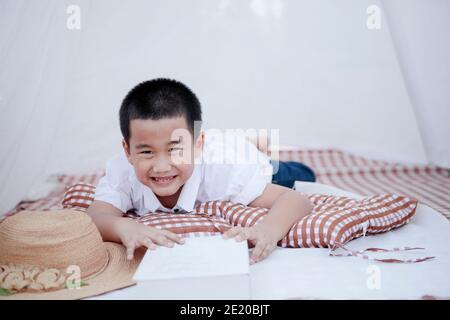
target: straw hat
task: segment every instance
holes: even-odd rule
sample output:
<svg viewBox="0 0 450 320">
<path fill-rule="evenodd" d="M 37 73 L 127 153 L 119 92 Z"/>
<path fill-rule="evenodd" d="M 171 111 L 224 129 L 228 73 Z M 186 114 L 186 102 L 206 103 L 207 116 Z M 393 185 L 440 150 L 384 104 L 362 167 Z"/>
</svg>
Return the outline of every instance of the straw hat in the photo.
<svg viewBox="0 0 450 320">
<path fill-rule="evenodd" d="M 87 214 L 72 210 L 60 210 L 58 211 L 22 211 L 4 220 L 0 225 L 0 285 L 2 292 L 0 299 L 78 299 L 101 294 L 109 291 L 134 285 L 132 278 L 143 255 L 144 250 L 138 250 L 133 261 L 126 260 L 126 248 L 119 244 L 108 242 L 103 242 L 100 233 L 91 219 Z"/>
</svg>

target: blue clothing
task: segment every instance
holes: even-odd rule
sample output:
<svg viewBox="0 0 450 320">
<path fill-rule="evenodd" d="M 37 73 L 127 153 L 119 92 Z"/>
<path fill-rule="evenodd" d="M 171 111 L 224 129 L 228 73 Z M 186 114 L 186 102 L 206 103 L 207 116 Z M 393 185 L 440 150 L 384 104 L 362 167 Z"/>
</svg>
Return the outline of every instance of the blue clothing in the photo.
<svg viewBox="0 0 450 320">
<path fill-rule="evenodd" d="M 293 161 L 276 161 L 270 160 L 271 163 L 274 169 L 275 174 L 272 177 L 272 183 L 291 188 L 294 186 L 295 181 L 302 181 L 315 182 L 316 178 L 314 173 L 312 169 L 305 165 L 299 162 Z M 278 171 L 276 172 L 276 167 L 278 163 Z"/>
</svg>

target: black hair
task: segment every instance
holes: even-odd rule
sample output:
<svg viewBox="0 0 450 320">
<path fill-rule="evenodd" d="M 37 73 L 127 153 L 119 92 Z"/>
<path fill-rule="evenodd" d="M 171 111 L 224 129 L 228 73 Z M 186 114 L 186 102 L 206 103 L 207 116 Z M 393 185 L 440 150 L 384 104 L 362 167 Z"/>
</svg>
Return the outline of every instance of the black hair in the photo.
<svg viewBox="0 0 450 320">
<path fill-rule="evenodd" d="M 194 93 L 185 85 L 179 81 L 163 78 L 158 78 L 140 83 L 130 90 L 122 102 L 119 113 L 120 123 L 120 128 L 124 139 L 129 146 L 130 132 L 130 121 L 136 119 L 147 119 L 156 120 L 184 116 L 195 141 L 201 128 L 194 127 L 194 121 L 202 121 L 202 115 L 200 102 Z"/>
</svg>

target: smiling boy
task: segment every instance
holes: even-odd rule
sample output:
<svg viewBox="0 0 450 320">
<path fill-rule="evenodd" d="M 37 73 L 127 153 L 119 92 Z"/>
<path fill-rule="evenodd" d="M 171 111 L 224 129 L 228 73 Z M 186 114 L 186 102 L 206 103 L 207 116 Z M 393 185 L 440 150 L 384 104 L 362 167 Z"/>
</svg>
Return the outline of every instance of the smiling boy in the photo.
<svg viewBox="0 0 450 320">
<path fill-rule="evenodd" d="M 124 153 L 113 158 L 107 163 L 106 174 L 100 181 L 96 189 L 95 200 L 88 209 L 88 213 L 96 224 L 104 240 L 122 243 L 127 249 L 127 258 L 132 259 L 135 248 L 144 246 L 151 250 L 160 245 L 171 247 L 176 243 L 181 244 L 185 241 L 175 233 L 142 225 L 122 215 L 132 209 L 139 215 L 151 212 L 191 212 L 196 204 L 208 201 L 221 200 L 236 202 L 253 207 L 264 207 L 270 209 L 263 221 L 249 228 L 233 227 L 224 234 L 224 238 L 236 237 L 237 241 L 249 240 L 255 244 L 251 259 L 252 264 L 265 258 L 276 248 L 277 242 L 285 236 L 294 222 L 310 213 L 311 205 L 307 198 L 287 187 L 273 183 L 276 177 L 290 181 L 299 180 L 314 181 L 314 173 L 300 164 L 280 162 L 280 169 L 285 168 L 275 176 L 264 174 L 272 166 L 269 158 L 261 153 L 253 144 L 242 138 L 234 137 L 233 143 L 219 135 L 208 135 L 193 124 L 202 122 L 201 105 L 194 93 L 182 83 L 168 79 L 153 79 L 139 84 L 130 91 L 123 101 L 120 110 L 120 125 L 123 137 L 122 144 Z"/>
</svg>

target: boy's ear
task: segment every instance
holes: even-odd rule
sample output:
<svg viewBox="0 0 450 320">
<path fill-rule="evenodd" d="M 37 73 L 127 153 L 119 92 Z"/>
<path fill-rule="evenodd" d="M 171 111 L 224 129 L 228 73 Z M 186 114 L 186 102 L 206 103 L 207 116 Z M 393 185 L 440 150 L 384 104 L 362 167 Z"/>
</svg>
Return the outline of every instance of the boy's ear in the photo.
<svg viewBox="0 0 450 320">
<path fill-rule="evenodd" d="M 204 131 L 201 131 L 195 143 L 194 148 L 194 156 L 197 157 L 203 151 L 204 141 Z"/>
<path fill-rule="evenodd" d="M 127 143 L 123 138 L 122 141 L 122 146 L 126 155 L 127 158 L 130 163 L 131 164 L 132 164 L 131 159 L 130 149 Z"/>
</svg>

